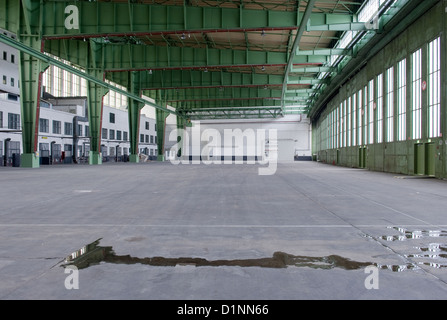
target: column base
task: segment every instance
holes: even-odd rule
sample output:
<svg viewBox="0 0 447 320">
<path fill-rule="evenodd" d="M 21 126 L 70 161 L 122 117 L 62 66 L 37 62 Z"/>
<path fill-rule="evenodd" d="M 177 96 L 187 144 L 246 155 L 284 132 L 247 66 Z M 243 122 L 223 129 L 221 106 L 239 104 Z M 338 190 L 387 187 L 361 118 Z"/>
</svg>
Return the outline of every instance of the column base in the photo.
<svg viewBox="0 0 447 320">
<path fill-rule="evenodd" d="M 31 153 L 29 154 L 21 154 L 20 165 L 23 168 L 38 168 L 40 167 L 40 163 L 39 158 L 35 153 Z"/>
<path fill-rule="evenodd" d="M 98 165 L 102 164 L 102 156 L 99 152 L 89 151 L 89 165 Z"/>
<path fill-rule="evenodd" d="M 157 155 L 157 161 L 163 161 L 161 162 L 165 161 L 165 159 L 164 155 Z"/>
<path fill-rule="evenodd" d="M 129 162 L 134 163 L 139 163 L 139 156 L 136 154 L 130 154 L 129 157 Z"/>
</svg>

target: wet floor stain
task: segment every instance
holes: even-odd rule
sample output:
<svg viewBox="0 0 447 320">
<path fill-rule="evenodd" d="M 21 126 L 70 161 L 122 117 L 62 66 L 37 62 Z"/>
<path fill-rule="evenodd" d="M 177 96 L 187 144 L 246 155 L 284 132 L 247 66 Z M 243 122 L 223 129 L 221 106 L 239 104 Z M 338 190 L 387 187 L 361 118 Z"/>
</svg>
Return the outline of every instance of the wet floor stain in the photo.
<svg viewBox="0 0 447 320">
<path fill-rule="evenodd" d="M 253 259 L 213 260 L 208 260 L 203 258 L 191 257 L 168 258 L 164 257 L 149 257 L 141 258 L 128 255 L 116 255 L 111 246 L 101 246 L 99 239 L 85 246 L 69 255 L 65 260 L 62 266 L 65 267 L 73 265 L 79 269 L 83 269 L 93 265 L 101 264 L 101 262 L 119 264 L 140 264 L 154 266 L 172 267 L 189 265 L 197 267 L 202 267 L 209 266 L 214 267 L 223 266 L 246 267 L 276 268 L 299 267 L 306 267 L 318 269 L 326 269 L 340 268 L 346 270 L 355 270 L 367 267 L 374 264 L 370 262 L 361 262 L 355 261 L 336 255 L 332 255 L 321 257 L 299 256 L 293 255 L 283 252 L 275 252 L 272 257 Z"/>
<path fill-rule="evenodd" d="M 332 255 L 320 257 L 304 256 L 293 255 L 283 252 L 275 252 L 272 257 L 252 259 L 216 260 L 208 260 L 203 258 L 193 257 L 165 258 L 167 257 L 149 257 L 141 258 L 128 255 L 116 255 L 111 246 L 100 246 L 100 238 L 67 256 L 62 267 L 75 266 L 79 269 L 84 269 L 102 263 L 124 264 L 128 265 L 137 264 L 162 267 L 186 266 L 203 267 L 207 266 L 212 267 L 224 266 L 243 267 L 277 268 L 298 267 L 306 267 L 316 269 L 327 270 L 338 268 L 345 270 L 354 270 L 363 269 L 369 266 L 375 266 L 382 270 L 389 270 L 393 272 L 399 272 L 418 269 L 419 267 L 413 264 L 393 265 L 354 261 L 337 255 Z"/>
</svg>

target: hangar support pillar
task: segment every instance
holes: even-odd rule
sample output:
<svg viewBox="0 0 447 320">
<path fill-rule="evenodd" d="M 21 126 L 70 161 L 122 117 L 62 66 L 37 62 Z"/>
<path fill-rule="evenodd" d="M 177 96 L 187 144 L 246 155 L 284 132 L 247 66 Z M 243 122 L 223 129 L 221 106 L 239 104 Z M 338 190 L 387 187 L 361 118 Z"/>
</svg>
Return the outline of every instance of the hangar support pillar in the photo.
<svg viewBox="0 0 447 320">
<path fill-rule="evenodd" d="M 139 139 L 140 115 L 140 112 L 144 105 L 143 103 L 135 100 L 131 98 L 128 98 L 128 118 L 129 124 L 130 146 L 130 152 L 129 161 L 131 162 L 138 163 L 139 161 L 138 151 Z M 134 95 L 140 96 L 141 84 L 140 73 L 135 71 L 129 72 L 128 91 Z"/>
<path fill-rule="evenodd" d="M 102 164 L 101 143 L 102 124 L 103 112 L 103 98 L 108 92 L 109 90 L 89 80 L 87 84 L 88 88 L 87 92 L 88 96 L 88 117 L 90 129 L 90 141 L 89 164 L 94 165 Z M 91 75 L 99 79 L 104 79 L 104 71 L 102 57 L 102 45 L 90 40 L 90 43 L 88 55 L 88 64 L 86 71 Z"/>
</svg>

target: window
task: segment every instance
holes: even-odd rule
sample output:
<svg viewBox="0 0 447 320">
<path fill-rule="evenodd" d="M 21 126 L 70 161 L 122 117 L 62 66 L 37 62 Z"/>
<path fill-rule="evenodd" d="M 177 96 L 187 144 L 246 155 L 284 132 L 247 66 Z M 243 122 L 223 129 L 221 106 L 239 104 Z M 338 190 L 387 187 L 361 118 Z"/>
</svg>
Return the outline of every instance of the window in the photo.
<svg viewBox="0 0 447 320">
<path fill-rule="evenodd" d="M 377 129 L 377 133 L 376 139 L 377 139 L 376 143 L 382 143 L 383 141 L 383 74 L 380 74 L 377 78 Z"/>
<path fill-rule="evenodd" d="M 340 108 L 337 108 L 336 111 L 336 146 L 334 147 L 339 148 L 340 146 Z"/>
<path fill-rule="evenodd" d="M 143 143 L 144 143 L 144 134 L 140 134 L 140 142 Z"/>
<path fill-rule="evenodd" d="M 128 141 L 128 132 L 124 131 L 123 134 L 123 141 Z"/>
<path fill-rule="evenodd" d="M 398 63 L 398 120 L 398 141 L 402 141 L 406 139 L 406 92 L 406 74 L 407 76 L 406 67 L 406 59 L 404 59 Z"/>
<path fill-rule="evenodd" d="M 330 141 L 330 148 L 333 149 L 334 147 L 334 112 L 333 110 L 330 114 L 330 131 L 329 135 Z"/>
<path fill-rule="evenodd" d="M 109 132 L 109 138 L 110 140 L 114 140 L 115 138 L 115 131 L 114 129 L 110 129 Z"/>
<path fill-rule="evenodd" d="M 11 87 L 14 87 L 15 83 L 15 81 L 13 77 L 12 79 L 11 77 L 10 82 Z"/>
<path fill-rule="evenodd" d="M 109 122 L 111 123 L 115 123 L 115 114 L 114 113 L 110 113 L 109 116 Z"/>
<path fill-rule="evenodd" d="M 61 134 L 61 121 L 53 120 L 52 125 L 53 123 L 53 134 Z"/>
<path fill-rule="evenodd" d="M 6 85 L 7 83 L 7 76 L 3 75 L 3 85 Z"/>
<path fill-rule="evenodd" d="M 3 113 L 4 112 L 0 111 L 0 128 L 3 128 Z"/>
<path fill-rule="evenodd" d="M 149 130 L 149 122 L 146 121 L 145 124 L 145 129 L 148 130 Z"/>
<path fill-rule="evenodd" d="M 64 125 L 64 134 L 67 135 L 73 135 L 73 124 L 71 123 L 65 122 Z"/>
<path fill-rule="evenodd" d="M 16 129 L 14 130 L 20 129 L 20 114 L 8 113 L 8 129 Z"/>
<path fill-rule="evenodd" d="M 390 67 L 386 72 L 387 84 L 387 122 L 386 126 L 387 130 L 387 134 L 386 141 L 389 142 L 393 142 L 394 140 L 394 67 Z"/>
<path fill-rule="evenodd" d="M 108 139 L 108 129 L 106 128 L 102 128 L 102 139 Z"/>
<path fill-rule="evenodd" d="M 48 157 L 50 154 L 49 147 L 49 143 L 39 143 L 39 152 L 41 157 Z"/>
<path fill-rule="evenodd" d="M 55 158 L 60 158 L 61 156 L 61 145 L 59 144 L 54 144 L 52 147 L 52 156 Z"/>
<path fill-rule="evenodd" d="M 369 81 L 368 88 L 368 99 L 369 97 L 368 104 L 368 143 L 373 145 L 374 141 L 374 110 L 376 106 L 375 107 L 374 94 L 374 79 L 373 79 Z"/>
<path fill-rule="evenodd" d="M 15 63 L 15 55 L 13 54 L 11 54 L 11 63 Z"/>
<path fill-rule="evenodd" d="M 150 143 L 153 144 L 154 142 L 154 137 L 152 134 L 150 137 Z"/>
<path fill-rule="evenodd" d="M 357 98 L 358 96 L 358 145 L 362 145 L 364 140 L 363 139 L 363 117 L 364 113 L 362 97 L 363 97 L 363 93 L 362 90 L 359 90 L 358 94 Z"/>
<path fill-rule="evenodd" d="M 87 137 L 91 136 L 89 134 L 89 126 L 86 125 L 85 128 L 85 136 Z"/>
<path fill-rule="evenodd" d="M 352 97 L 352 146 L 357 146 L 357 95 L 354 93 Z"/>
<path fill-rule="evenodd" d="M 5 51 L 3 51 L 3 60 L 7 61 L 7 52 Z"/>
<path fill-rule="evenodd" d="M 346 100 L 341 104 L 342 112 L 342 147 L 346 147 L 347 145 L 347 105 Z"/>
<path fill-rule="evenodd" d="M 40 120 L 39 118 L 39 131 L 43 133 L 49 133 L 49 121 L 50 120 L 46 119 L 41 118 Z"/>
<path fill-rule="evenodd" d="M 421 139 L 421 133 L 422 123 L 421 119 L 422 113 L 422 82 L 421 78 L 422 68 L 422 50 L 420 49 L 412 54 L 412 125 L 413 129 L 412 136 L 413 139 Z"/>
<path fill-rule="evenodd" d="M 117 140 L 121 140 L 122 138 L 122 131 L 118 130 L 116 132 L 116 138 Z"/>
<path fill-rule="evenodd" d="M 78 124 L 77 127 L 77 134 L 78 136 L 82 136 L 82 125 Z"/>
<path fill-rule="evenodd" d="M 430 138 L 441 137 L 441 113 L 440 109 L 441 97 L 441 53 L 440 38 L 438 38 L 430 43 L 429 42 L 428 51 L 428 134 Z"/>
<path fill-rule="evenodd" d="M 351 103 L 351 99 L 349 98 L 348 97 L 346 106 L 347 110 L 347 130 L 346 128 L 347 134 L 347 146 L 349 147 L 351 146 L 352 128 L 352 116 Z"/>
</svg>

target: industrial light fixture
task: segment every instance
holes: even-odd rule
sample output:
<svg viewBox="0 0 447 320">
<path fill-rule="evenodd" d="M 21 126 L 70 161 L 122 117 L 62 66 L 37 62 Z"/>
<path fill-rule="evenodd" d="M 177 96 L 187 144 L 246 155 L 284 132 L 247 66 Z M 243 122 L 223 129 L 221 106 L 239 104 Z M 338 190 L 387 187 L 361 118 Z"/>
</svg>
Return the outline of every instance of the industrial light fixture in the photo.
<svg viewBox="0 0 447 320">
<path fill-rule="evenodd" d="M 208 68 L 206 68 L 205 67 L 204 72 L 208 72 Z"/>
<path fill-rule="evenodd" d="M 265 67 L 263 65 L 261 68 L 262 71 L 265 71 Z"/>
<path fill-rule="evenodd" d="M 149 75 L 152 75 L 152 69 L 151 69 L 148 71 Z"/>
<path fill-rule="evenodd" d="M 261 36 L 265 36 L 265 30 L 262 30 L 261 32 Z"/>
<path fill-rule="evenodd" d="M 184 40 L 186 39 L 186 36 L 184 32 L 181 36 L 181 39 Z"/>
</svg>

